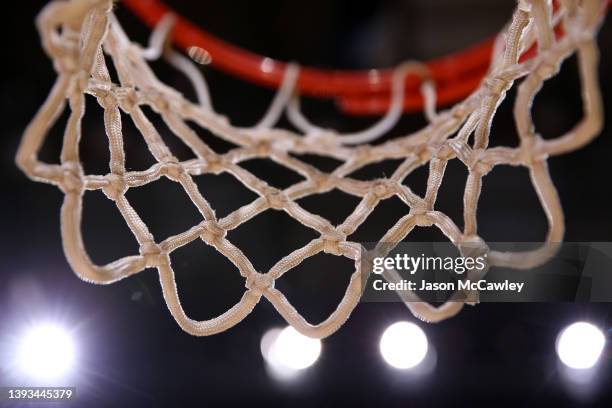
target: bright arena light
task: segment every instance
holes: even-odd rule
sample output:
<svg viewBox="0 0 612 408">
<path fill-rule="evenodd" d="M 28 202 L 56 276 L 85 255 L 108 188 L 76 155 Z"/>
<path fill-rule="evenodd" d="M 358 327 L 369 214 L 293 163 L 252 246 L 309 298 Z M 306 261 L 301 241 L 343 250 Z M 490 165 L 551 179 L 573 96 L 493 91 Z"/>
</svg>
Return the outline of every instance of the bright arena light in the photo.
<svg viewBox="0 0 612 408">
<path fill-rule="evenodd" d="M 320 355 L 321 351 L 321 344 L 320 340 L 307 337 L 299 333 L 292 327 L 287 327 L 283 329 L 273 329 L 267 332 L 263 337 L 261 343 L 261 349 L 263 357 L 273 370 L 282 376 L 287 377 L 314 364 Z"/>
<path fill-rule="evenodd" d="M 390 365 L 399 369 L 407 369 L 412 368 L 418 365 L 423 361 L 427 354 L 428 348 L 428 342 L 425 333 L 415 324 L 408 322 L 397 322 L 388 327 L 383 334 L 380 341 L 380 351 L 385 361 Z"/>
<path fill-rule="evenodd" d="M 587 369 L 593 367 L 597 362 L 602 353 L 606 342 L 605 337 L 601 330 L 592 324 L 585 322 L 578 322 L 569 326 L 562 331 L 557 340 L 556 350 L 560 360 L 567 366 L 574 369 Z"/>
<path fill-rule="evenodd" d="M 51 379 L 56 378 L 66 373 L 71 367 L 75 360 L 75 348 L 71 337 L 67 332 L 60 328 L 52 325 L 45 325 L 31 328 L 25 335 L 18 351 L 18 364 L 20 369 L 26 374 L 34 378 L 47 379 Z"/>
</svg>

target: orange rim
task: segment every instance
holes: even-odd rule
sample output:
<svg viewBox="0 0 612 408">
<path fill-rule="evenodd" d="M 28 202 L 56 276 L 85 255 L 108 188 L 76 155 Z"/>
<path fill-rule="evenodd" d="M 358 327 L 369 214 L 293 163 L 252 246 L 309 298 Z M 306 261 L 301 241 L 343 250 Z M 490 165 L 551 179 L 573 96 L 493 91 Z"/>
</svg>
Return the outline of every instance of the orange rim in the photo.
<svg viewBox="0 0 612 408">
<path fill-rule="evenodd" d="M 173 40 L 179 48 L 185 50 L 189 47 L 196 46 L 206 50 L 211 55 L 213 67 L 248 82 L 274 89 L 279 89 L 285 75 L 287 63 L 257 54 L 228 43 L 200 28 L 176 12 L 160 0 L 123 0 L 123 4 L 127 7 L 139 18 L 152 28 L 168 13 L 176 15 L 176 22 L 173 28 Z M 301 67 L 296 87 L 301 94 L 312 97 L 336 99 L 342 111 L 350 114 L 363 115 L 384 113 L 389 107 L 392 69 L 350 70 L 334 70 L 309 67 Z M 463 99 L 476 89 L 487 71 L 491 59 L 494 36 L 478 44 L 450 54 L 424 62 L 436 84 L 438 106 L 446 106 Z M 420 90 L 422 78 L 415 74 L 407 75 L 404 110 L 408 112 L 423 110 L 423 101 Z M 521 56 L 522 61 L 531 58 L 538 53 L 535 45 Z M 564 35 L 560 25 L 556 27 L 557 36 Z"/>
</svg>

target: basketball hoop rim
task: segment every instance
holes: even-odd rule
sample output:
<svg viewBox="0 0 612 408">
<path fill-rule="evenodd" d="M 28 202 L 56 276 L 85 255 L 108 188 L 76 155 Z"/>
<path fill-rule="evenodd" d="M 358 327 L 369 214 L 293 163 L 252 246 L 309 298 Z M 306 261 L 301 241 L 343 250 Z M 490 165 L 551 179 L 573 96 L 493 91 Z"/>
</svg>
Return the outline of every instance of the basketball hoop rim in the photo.
<svg viewBox="0 0 612 408">
<path fill-rule="evenodd" d="M 229 43 L 215 36 L 191 22 L 160 0 L 122 0 L 125 6 L 149 27 L 154 28 L 164 16 L 171 12 L 176 18 L 171 38 L 182 51 L 194 45 L 206 50 L 212 57 L 211 65 L 219 70 L 248 82 L 276 90 L 281 86 L 288 63 L 254 53 Z M 311 97 L 335 99 L 344 113 L 360 115 L 377 114 L 383 113 L 388 109 L 393 69 L 346 70 L 324 69 L 305 66 L 301 66 L 296 88 L 300 94 Z M 437 106 L 447 106 L 463 99 L 476 89 L 487 72 L 491 59 L 495 35 L 475 45 L 423 62 L 429 69 L 431 78 L 436 84 Z M 404 112 L 422 111 L 424 102 L 420 90 L 422 79 L 418 74 L 409 74 L 406 78 L 406 86 Z M 521 62 L 531 58 L 537 54 L 537 48 L 533 46 L 522 55 Z M 560 24 L 555 28 L 559 37 L 564 35 Z"/>
</svg>

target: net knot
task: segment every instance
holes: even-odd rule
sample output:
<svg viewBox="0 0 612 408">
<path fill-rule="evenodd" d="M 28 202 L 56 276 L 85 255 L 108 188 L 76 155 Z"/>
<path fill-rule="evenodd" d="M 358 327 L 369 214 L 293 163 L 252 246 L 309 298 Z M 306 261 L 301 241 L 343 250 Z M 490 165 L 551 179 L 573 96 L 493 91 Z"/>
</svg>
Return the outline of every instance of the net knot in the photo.
<svg viewBox="0 0 612 408">
<path fill-rule="evenodd" d="M 269 140 L 259 140 L 251 146 L 257 156 L 265 157 L 270 155 L 270 154 L 272 150 L 272 145 Z"/>
<path fill-rule="evenodd" d="M 270 288 L 274 288 L 274 278 L 267 273 L 264 274 L 256 272 L 252 272 L 247 278 L 245 283 L 245 287 L 250 290 L 259 294 Z"/>
<path fill-rule="evenodd" d="M 424 164 L 428 162 L 431 159 L 432 153 L 429 148 L 426 145 L 421 148 L 415 152 L 415 155 L 417 159 L 420 164 Z"/>
<path fill-rule="evenodd" d="M 433 225 L 433 221 L 429 216 L 429 212 L 431 209 L 431 204 L 424 202 L 420 203 L 411 209 L 410 213 L 414 218 L 415 225 L 422 227 L 430 227 Z"/>
<path fill-rule="evenodd" d="M 115 91 L 115 95 L 119 104 L 122 110 L 128 114 L 132 112 L 134 108 L 137 104 L 137 100 L 138 100 L 136 91 L 134 87 L 118 87 Z"/>
<path fill-rule="evenodd" d="M 295 140 L 291 139 L 280 138 L 272 141 L 272 148 L 278 151 L 283 152 L 288 152 L 294 149 L 295 149 L 296 144 Z"/>
<path fill-rule="evenodd" d="M 330 130 L 322 129 L 318 129 L 307 134 L 306 134 L 304 138 L 300 139 L 300 144 L 305 146 L 312 145 L 330 146 L 331 147 L 338 145 L 337 134 Z"/>
<path fill-rule="evenodd" d="M 540 136 L 535 133 L 531 133 L 528 137 L 522 138 L 520 147 L 518 151 L 518 158 L 519 163 L 529 166 L 537 162 L 543 161 L 547 160 L 548 156 L 547 154 L 539 151 L 539 146 L 542 140 Z"/>
<path fill-rule="evenodd" d="M 223 173 L 227 167 L 227 165 L 222 156 L 214 154 L 210 154 L 205 157 L 205 161 L 206 171 L 213 174 L 217 175 Z"/>
<path fill-rule="evenodd" d="M 280 210 L 284 209 L 287 204 L 289 200 L 285 193 L 280 190 L 276 189 L 277 188 L 268 187 L 265 192 L 264 195 L 265 198 L 269 207 L 275 210 Z"/>
<path fill-rule="evenodd" d="M 62 163 L 61 168 L 62 170 L 61 175 L 61 179 L 59 183 L 60 187 L 64 193 L 80 193 L 83 189 L 83 174 L 82 169 L 79 162 L 74 161 L 69 161 Z"/>
<path fill-rule="evenodd" d="M 336 177 L 330 174 L 325 174 L 320 172 L 316 172 L 310 176 L 311 181 L 319 192 L 326 192 L 332 190 L 335 186 L 337 181 Z"/>
<path fill-rule="evenodd" d="M 171 99 L 162 92 L 156 90 L 152 90 L 149 95 L 150 103 L 151 101 L 151 106 L 156 112 L 161 114 L 165 112 L 171 111 Z"/>
<path fill-rule="evenodd" d="M 143 243 L 140 247 L 140 253 L 143 257 L 147 268 L 156 268 L 160 266 L 169 264 L 169 259 L 167 254 L 153 241 Z"/>
<path fill-rule="evenodd" d="M 493 164 L 487 162 L 485 156 L 484 158 L 485 149 L 474 149 L 471 153 L 470 157 L 468 161 L 468 166 L 471 171 L 481 176 L 488 174 L 493 168 Z"/>
<path fill-rule="evenodd" d="M 509 88 L 511 84 L 511 80 L 506 79 L 502 77 L 490 77 L 485 79 L 484 83 L 487 88 L 492 95 L 497 96 L 505 92 Z"/>
<path fill-rule="evenodd" d="M 323 251 L 328 254 L 339 256 L 343 255 L 343 250 L 340 245 L 340 243 L 346 241 L 346 236 L 343 234 L 335 230 L 331 230 L 333 231 L 328 231 L 321 236 L 323 244 Z"/>
<path fill-rule="evenodd" d="M 368 159 L 372 154 L 372 150 L 370 146 L 368 145 L 361 145 L 356 147 L 355 146 L 353 153 L 353 160 L 356 161 L 363 161 Z"/>
<path fill-rule="evenodd" d="M 114 92 L 110 90 L 101 92 L 98 98 L 98 100 L 101 105 L 104 109 L 114 108 L 118 105 L 118 101 Z"/>
<path fill-rule="evenodd" d="M 163 166 L 165 176 L 171 180 L 179 182 L 182 177 L 185 173 L 184 167 L 176 160 L 170 159 L 164 163 L 164 168 Z"/>
<path fill-rule="evenodd" d="M 122 175 L 112 173 L 105 176 L 108 184 L 102 188 L 104 194 L 111 200 L 115 201 L 122 195 L 127 191 L 127 186 Z"/>
<path fill-rule="evenodd" d="M 220 226 L 216 221 L 211 220 L 207 220 L 200 223 L 199 225 L 203 230 L 200 235 L 201 239 L 207 243 L 212 244 L 221 240 L 226 237 L 227 231 Z"/>
<path fill-rule="evenodd" d="M 383 200 L 381 199 L 386 199 L 394 195 L 397 191 L 398 186 L 396 182 L 392 180 L 386 179 L 380 179 L 375 181 L 372 187 L 371 191 L 374 196 L 378 199 Z"/>
<path fill-rule="evenodd" d="M 437 148 L 435 152 L 435 157 L 441 160 L 447 161 L 453 159 L 455 156 L 455 152 L 453 148 L 450 144 L 450 141 L 444 143 Z"/>
</svg>

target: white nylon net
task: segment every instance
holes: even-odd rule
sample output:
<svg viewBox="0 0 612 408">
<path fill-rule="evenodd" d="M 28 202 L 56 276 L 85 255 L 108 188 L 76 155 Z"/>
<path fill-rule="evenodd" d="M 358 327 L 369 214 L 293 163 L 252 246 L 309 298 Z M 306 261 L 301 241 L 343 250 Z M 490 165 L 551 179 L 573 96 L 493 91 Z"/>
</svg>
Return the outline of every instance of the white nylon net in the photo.
<svg viewBox="0 0 612 408">
<path fill-rule="evenodd" d="M 526 268 L 551 256 L 547 246 L 530 252 L 510 253 L 489 250 L 478 234 L 476 212 L 483 179 L 496 165 L 525 166 L 530 172 L 531 180 L 548 219 L 547 243 L 561 242 L 564 232 L 563 210 L 548 170 L 546 158 L 575 150 L 592 140 L 602 128 L 602 106 L 597 75 L 598 49 L 594 38 L 604 14 L 604 4 L 597 0 L 561 0 L 556 8 L 547 0 L 521 1 L 497 43 L 489 72 L 476 92 L 449 110 L 436 113 L 433 86 L 423 65 L 408 62 L 397 69 L 393 83 L 393 102 L 387 114 L 369 130 L 346 135 L 314 126 L 300 113 L 298 96 L 292 92 L 298 68 L 292 67 L 265 117 L 253 128 L 237 128 L 211 108 L 205 81 L 189 60 L 163 44 L 173 18 L 166 18 L 154 32 L 148 49 L 130 42 L 113 14 L 110 0 L 75 0 L 50 2 L 37 19 L 44 49 L 52 59 L 59 76 L 49 96 L 27 129 L 17 155 L 17 163 L 30 178 L 56 185 L 66 194 L 61 211 L 61 232 L 66 257 L 77 275 L 90 283 L 109 284 L 149 268 L 157 268 L 166 304 L 181 328 L 194 335 L 210 335 L 226 330 L 244 319 L 264 296 L 289 323 L 304 335 L 321 338 L 330 335 L 345 322 L 361 297 L 361 245 L 347 239 L 368 217 L 381 201 L 396 196 L 406 204 L 406 211 L 379 241 L 386 243 L 402 242 L 415 226 L 436 226 L 462 251 L 468 243 L 487 253 L 490 264 Z M 169 254 L 178 248 L 200 238 L 234 263 L 245 280 L 246 289 L 238 303 L 215 319 L 192 321 L 181 307 Z M 353 259 L 356 268 L 338 308 L 320 324 L 309 324 L 274 285 L 274 281 L 306 259 L 322 252 Z M 258 272 L 241 250 L 226 238 L 226 233 L 265 211 L 282 211 L 321 236 L 282 258 L 266 273 Z M 86 251 L 81 232 L 82 201 L 85 190 L 101 190 L 114 202 L 139 244 L 141 253 L 101 266 L 93 264 Z M 557 73 L 563 60 L 577 53 L 582 91 L 584 116 L 572 130 L 558 138 L 545 140 L 535 132 L 530 107 L 543 82 Z M 126 191 L 155 181 L 163 177 L 179 183 L 202 216 L 202 222 L 159 243 L 126 198 Z M 85 174 L 78 154 L 86 95 L 93 95 L 104 110 L 104 123 L 110 149 L 110 171 L 105 175 Z M 407 72 L 418 72 L 426 79 L 423 90 L 429 124 L 423 129 L 378 145 L 365 144 L 383 135 L 400 118 L 404 77 Z M 220 219 L 192 180 L 194 175 L 229 173 L 258 195 L 257 199 Z M 460 230 L 448 216 L 436 209 L 436 196 L 449 160 L 461 160 L 469 171 L 464 193 L 464 230 Z M 295 200 L 337 189 L 360 198 L 359 204 L 341 224 L 335 225 L 298 205 Z M 513 114 L 520 143 L 518 147 L 488 147 L 492 119 L 507 91 L 520 78 Z M 120 110 L 130 116 L 157 162 L 145 171 L 126 171 Z M 254 158 L 266 158 L 302 175 L 305 180 L 279 191 L 238 164 Z M 193 103 L 157 79 L 145 60 L 162 56 L 190 77 L 200 101 Z M 70 112 L 63 141 L 60 165 L 40 162 L 37 156 L 47 134 L 67 102 Z M 195 160 L 178 161 L 140 107 L 147 106 L 159 113 L 172 132 L 194 151 Z M 452 302 L 436 307 L 421 301 L 415 293 L 402 292 L 402 297 L 413 314 L 427 321 L 440 321 L 457 313 L 464 303 Z M 356 180 L 347 175 L 367 165 L 393 159 L 404 160 L 390 177 L 367 181 Z M 223 154 L 215 153 L 185 122 L 192 121 L 238 147 Z M 402 182 L 415 168 L 430 163 L 426 194 L 421 198 Z M 344 163 L 328 174 L 289 153 L 328 156 Z M 273 127 L 284 112 L 302 134 Z M 539 51 L 536 58 L 519 64 L 519 55 L 537 41 Z M 112 60 L 120 81 L 112 83 L 104 55 Z M 561 22 L 566 34 L 556 40 L 553 26 Z M 394 271 L 383 275 L 391 282 L 400 278 Z"/>
</svg>

